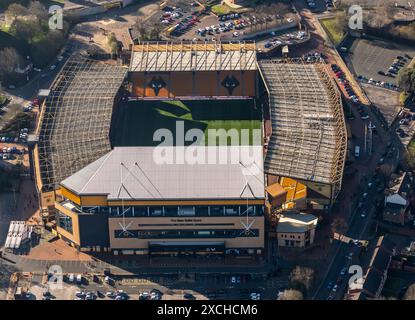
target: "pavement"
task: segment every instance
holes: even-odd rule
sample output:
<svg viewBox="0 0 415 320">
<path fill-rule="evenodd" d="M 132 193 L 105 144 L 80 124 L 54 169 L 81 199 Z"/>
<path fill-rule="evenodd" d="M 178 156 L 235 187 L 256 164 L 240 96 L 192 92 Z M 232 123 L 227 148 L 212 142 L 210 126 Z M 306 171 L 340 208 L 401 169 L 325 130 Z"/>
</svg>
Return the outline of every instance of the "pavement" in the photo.
<svg viewBox="0 0 415 320">
<path fill-rule="evenodd" d="M 394 132 L 394 128 L 386 129 L 382 128 L 381 121 L 373 111 L 369 110 L 370 116 L 372 121 L 378 128 L 378 136 L 381 143 L 373 143 L 373 154 L 365 157 L 359 160 L 361 166 L 357 172 L 363 172 L 367 175 L 361 178 L 361 182 L 359 188 L 361 191 L 358 196 L 352 204 L 353 210 L 349 222 L 346 236 L 356 240 L 361 240 L 368 239 L 368 233 L 370 225 L 374 222 L 376 211 L 376 202 L 383 200 L 383 193 L 377 192 L 378 186 L 383 188 L 381 181 L 372 178 L 374 174 L 380 158 L 383 157 L 388 148 L 387 147 L 388 142 L 391 142 L 390 150 L 394 156 L 385 158 L 385 163 L 389 165 L 393 168 L 396 167 L 400 160 L 400 151 L 401 146 Z M 360 252 L 360 248 L 354 245 L 350 246 L 342 242 L 334 241 L 330 250 L 329 256 L 332 257 L 325 276 L 314 296 L 315 300 L 324 300 L 330 298 L 336 300 L 343 299 L 343 295 L 347 288 L 347 284 L 348 274 L 340 276 L 341 269 L 352 264 L 359 264 L 355 257 Z M 334 293 L 329 287 L 329 283 L 334 284 L 339 283 L 339 289 Z M 352 259 L 346 258 L 350 254 L 354 255 Z M 359 209 L 358 203 L 361 201 L 362 205 Z M 364 199 L 363 193 L 368 193 Z M 369 188 L 368 182 L 373 183 Z"/>
<path fill-rule="evenodd" d="M 370 102 L 350 71 L 340 55 L 335 48 L 329 37 L 320 23 L 318 18 L 314 15 L 308 9 L 303 9 L 300 13 L 301 15 L 313 30 L 312 32 L 318 35 L 324 41 L 326 54 L 329 57 L 330 63 L 334 63 L 338 65 L 342 70 L 345 74 L 346 78 L 350 83 L 361 103 L 366 105 L 370 105 Z"/>
<path fill-rule="evenodd" d="M 53 295 L 55 300 L 73 300 L 77 291 L 106 293 L 121 290 L 128 294 L 131 300 L 137 300 L 139 293 L 146 292 L 156 289 L 162 292 L 162 300 L 186 300 L 184 294 L 188 293 L 192 294 L 195 300 L 220 299 L 233 300 L 231 299 L 249 300 L 249 292 L 256 292 L 261 293 L 263 299 L 275 300 L 278 291 L 284 290 L 287 286 L 288 282 L 286 278 L 278 278 L 276 277 L 265 280 L 252 279 L 248 277 L 239 277 L 237 281 L 228 276 L 199 276 L 192 274 L 182 274 L 179 276 L 170 276 L 166 275 L 150 276 L 143 275 L 126 278 L 111 278 L 111 281 L 106 282 L 103 275 L 99 275 L 94 277 L 90 274 L 82 273 L 82 283 L 69 282 L 69 273 L 63 273 L 63 281 L 59 287 L 53 286 L 48 283 L 44 273 L 31 272 L 24 280 L 24 286 L 28 286 L 32 296 L 28 299 L 33 300 L 41 300 L 44 292 L 48 291 Z M 108 297 L 102 297 L 97 300 L 110 300 Z M 73 274 L 75 279 L 77 274 Z"/>
</svg>

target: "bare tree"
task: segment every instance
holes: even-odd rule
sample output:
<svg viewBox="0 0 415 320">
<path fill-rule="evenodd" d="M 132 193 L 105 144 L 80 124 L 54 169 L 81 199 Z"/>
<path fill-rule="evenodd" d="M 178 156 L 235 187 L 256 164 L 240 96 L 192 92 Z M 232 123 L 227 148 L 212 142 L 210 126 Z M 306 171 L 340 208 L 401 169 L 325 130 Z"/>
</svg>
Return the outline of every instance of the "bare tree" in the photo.
<svg viewBox="0 0 415 320">
<path fill-rule="evenodd" d="M 377 6 L 375 10 L 369 10 L 366 17 L 366 20 L 369 26 L 375 28 L 383 28 L 393 22 L 389 17 L 389 8 L 381 4 Z"/>
<path fill-rule="evenodd" d="M 5 12 L 6 17 L 10 18 L 15 19 L 20 16 L 24 16 L 28 15 L 28 9 L 20 4 L 14 3 L 10 5 L 9 6 Z"/>
<path fill-rule="evenodd" d="M 309 291 L 311 287 L 314 280 L 314 275 L 315 273 L 313 269 L 307 267 L 297 266 L 292 270 L 292 271 L 289 278 L 292 287 L 299 290 L 305 294 Z"/>
<path fill-rule="evenodd" d="M 331 227 L 332 227 L 332 231 L 333 233 L 337 232 L 340 233 L 344 233 L 347 229 L 348 225 L 345 219 L 340 217 L 336 217 L 338 218 L 334 218 Z"/>
<path fill-rule="evenodd" d="M 29 8 L 29 12 L 30 14 L 35 16 L 39 19 L 43 21 L 45 21 L 47 20 L 49 16 L 48 12 L 44 6 L 38 1 L 34 1 L 30 3 Z"/>
<path fill-rule="evenodd" d="M 415 68 L 405 68 L 400 70 L 398 74 L 398 78 L 399 86 L 403 89 L 408 92 L 415 92 Z"/>
<path fill-rule="evenodd" d="M 413 284 L 411 284 L 406 291 L 404 295 L 403 300 L 415 300 L 415 283 Z"/>
<path fill-rule="evenodd" d="M 1 51 L 0 52 L 0 79 L 4 82 L 6 82 L 10 77 L 13 78 L 16 76 L 15 71 L 15 69 L 19 66 L 23 67 L 23 59 L 19 54 L 16 49 L 12 48 L 6 48 Z"/>
<path fill-rule="evenodd" d="M 142 41 L 146 39 L 147 37 L 147 33 L 144 21 L 141 17 L 137 17 L 137 18 L 134 25 L 133 26 L 133 30 L 137 33 L 138 39 L 138 40 Z"/>
<path fill-rule="evenodd" d="M 278 298 L 278 300 L 303 300 L 304 298 L 302 292 L 297 290 L 291 289 L 286 289 Z"/>
<path fill-rule="evenodd" d="M 156 23 L 151 30 L 149 37 L 149 40 L 160 40 L 160 35 L 163 29 L 162 25 L 160 23 Z"/>
</svg>

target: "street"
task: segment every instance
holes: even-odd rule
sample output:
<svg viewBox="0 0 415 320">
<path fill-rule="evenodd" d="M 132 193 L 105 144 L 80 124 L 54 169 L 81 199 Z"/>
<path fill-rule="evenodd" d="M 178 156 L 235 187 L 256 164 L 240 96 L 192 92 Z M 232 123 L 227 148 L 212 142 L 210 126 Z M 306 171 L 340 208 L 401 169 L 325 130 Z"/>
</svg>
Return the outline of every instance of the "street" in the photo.
<svg viewBox="0 0 415 320">
<path fill-rule="evenodd" d="M 352 215 L 349 221 L 349 226 L 345 235 L 356 240 L 365 240 L 367 235 L 368 227 L 372 221 L 376 212 L 377 202 L 383 200 L 383 183 L 375 171 L 380 158 L 383 157 L 388 150 L 392 157 L 385 157 L 385 164 L 390 165 L 391 168 L 395 168 L 400 160 L 400 144 L 394 132 L 394 126 L 387 130 L 384 129 L 376 113 L 370 111 L 370 119 L 378 128 L 376 137 L 373 144 L 373 154 L 366 159 L 362 159 L 358 160 L 356 165 L 360 167 L 359 171 L 366 174 L 361 180 L 359 196 L 352 205 Z M 360 247 L 333 240 L 332 249 L 335 253 L 334 257 L 331 262 L 327 273 L 318 290 L 313 298 L 318 300 L 331 299 L 343 299 L 343 295 L 347 288 L 349 275 L 348 272 L 349 265 L 358 264 L 357 256 L 360 251 Z M 365 142 L 360 132 L 353 131 L 352 125 L 352 133 L 356 135 L 359 142 Z M 346 268 L 346 274 L 340 275 L 342 268 Z M 337 290 L 333 291 L 333 285 L 338 284 Z M 391 142 L 388 149 L 388 142 Z"/>
</svg>

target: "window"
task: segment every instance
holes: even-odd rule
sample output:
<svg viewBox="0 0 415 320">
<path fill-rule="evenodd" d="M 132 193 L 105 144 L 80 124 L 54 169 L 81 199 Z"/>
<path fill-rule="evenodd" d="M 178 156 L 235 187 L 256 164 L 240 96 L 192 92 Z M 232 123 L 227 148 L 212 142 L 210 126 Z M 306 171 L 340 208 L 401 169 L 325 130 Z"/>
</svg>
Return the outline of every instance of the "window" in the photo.
<svg viewBox="0 0 415 320">
<path fill-rule="evenodd" d="M 72 219 L 70 216 L 66 215 L 63 213 L 58 211 L 58 226 L 68 232 L 72 234 L 73 234 L 73 230 Z"/>
<path fill-rule="evenodd" d="M 228 216 L 234 216 L 239 214 L 239 207 L 237 206 L 229 206 L 225 208 L 225 215 Z"/>
<path fill-rule="evenodd" d="M 190 206 L 192 207 L 178 207 L 178 216 L 194 216 L 195 214 L 194 207 Z"/>
<path fill-rule="evenodd" d="M 114 230 L 114 234 L 115 238 L 129 238 L 152 239 L 169 239 L 192 238 L 227 238 L 250 237 L 259 237 L 259 229 L 250 229 L 249 231 L 238 229 L 214 229 L 192 230 L 185 230 L 127 230 L 125 233 L 121 230 Z"/>
<path fill-rule="evenodd" d="M 163 208 L 161 207 L 150 207 L 150 215 L 153 216 L 163 216 Z"/>
<path fill-rule="evenodd" d="M 212 216 L 216 216 L 223 215 L 223 207 L 221 206 L 214 206 L 210 207 L 210 212 Z"/>
</svg>

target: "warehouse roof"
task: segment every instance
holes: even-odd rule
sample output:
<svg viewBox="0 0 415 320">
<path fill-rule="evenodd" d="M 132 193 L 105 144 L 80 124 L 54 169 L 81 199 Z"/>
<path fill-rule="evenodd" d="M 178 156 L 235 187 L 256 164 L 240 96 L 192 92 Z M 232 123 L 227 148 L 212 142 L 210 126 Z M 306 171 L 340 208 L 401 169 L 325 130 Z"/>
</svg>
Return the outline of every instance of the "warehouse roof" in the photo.
<svg viewBox="0 0 415 320">
<path fill-rule="evenodd" d="M 192 42 L 144 42 L 133 47 L 130 71 L 135 72 L 157 72 L 180 71 L 201 71 L 242 70 L 257 70 L 256 57 L 256 48 L 254 42 L 239 42 L 233 43 L 211 42 Z"/>
<path fill-rule="evenodd" d="M 206 163 L 191 163 L 191 161 L 160 163 L 159 147 L 117 147 L 107 154 L 64 180 L 61 184 L 79 195 L 106 195 L 110 201 L 119 199 L 136 200 L 207 199 L 264 199 L 264 184 L 263 163 L 261 146 L 233 146 L 209 147 L 199 146 L 193 147 L 196 155 L 205 154 Z M 187 152 L 186 147 L 163 147 L 166 153 L 178 156 Z M 224 155 L 228 158 L 221 162 L 207 163 L 211 155 L 215 156 Z"/>
</svg>

